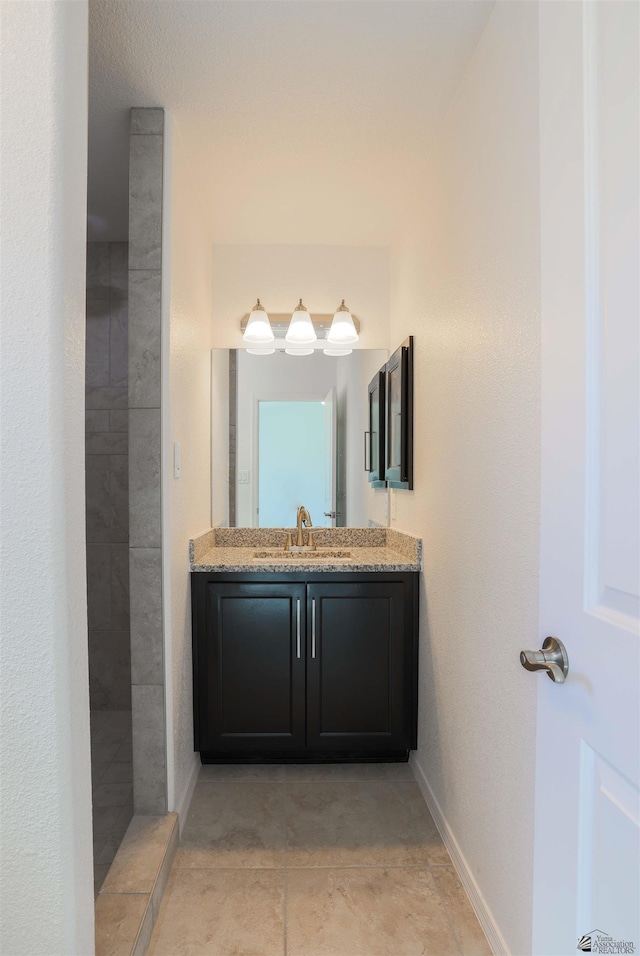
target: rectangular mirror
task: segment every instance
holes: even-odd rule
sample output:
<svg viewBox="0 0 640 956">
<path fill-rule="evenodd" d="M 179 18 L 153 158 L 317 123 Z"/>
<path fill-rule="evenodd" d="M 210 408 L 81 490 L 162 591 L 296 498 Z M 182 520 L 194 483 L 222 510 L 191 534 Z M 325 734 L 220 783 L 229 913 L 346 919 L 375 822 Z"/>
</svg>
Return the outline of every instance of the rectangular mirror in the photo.
<svg viewBox="0 0 640 956">
<path fill-rule="evenodd" d="M 310 512 L 314 527 L 372 527 L 388 525 L 388 489 L 370 486 L 364 437 L 369 427 L 369 381 L 388 359 L 386 350 L 355 350 L 344 356 L 326 356 L 320 349 L 309 355 L 288 355 L 282 348 L 269 355 L 255 355 L 243 350 L 213 349 L 212 354 L 212 525 L 235 527 L 294 527 L 298 505 L 303 504 Z"/>
</svg>

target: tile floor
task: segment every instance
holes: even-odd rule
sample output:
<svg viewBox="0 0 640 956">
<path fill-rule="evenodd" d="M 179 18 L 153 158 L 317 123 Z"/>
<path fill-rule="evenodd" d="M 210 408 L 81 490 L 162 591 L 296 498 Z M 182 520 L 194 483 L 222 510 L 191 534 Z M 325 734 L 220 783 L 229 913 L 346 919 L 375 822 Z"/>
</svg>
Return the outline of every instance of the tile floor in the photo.
<svg viewBox="0 0 640 956">
<path fill-rule="evenodd" d="M 91 722 L 91 752 L 93 807 L 94 891 L 97 896 L 122 839 L 133 816 L 133 788 L 131 722 L 131 711 L 92 711 L 90 716 Z"/>
<path fill-rule="evenodd" d="M 485 956 L 491 952 L 407 764 L 272 766 L 203 766 L 151 942 L 149 956 L 361 956 L 449 956 Z"/>
</svg>

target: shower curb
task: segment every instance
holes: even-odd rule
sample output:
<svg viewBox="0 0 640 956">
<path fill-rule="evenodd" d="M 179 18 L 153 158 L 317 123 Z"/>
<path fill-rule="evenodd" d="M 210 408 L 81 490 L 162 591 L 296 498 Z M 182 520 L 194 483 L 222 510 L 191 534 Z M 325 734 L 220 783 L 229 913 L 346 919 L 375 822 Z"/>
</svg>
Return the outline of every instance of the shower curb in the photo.
<svg viewBox="0 0 640 956">
<path fill-rule="evenodd" d="M 96 956 L 146 956 L 179 842 L 179 825 L 177 812 L 160 816 L 134 815 L 97 899 L 95 909 Z"/>
</svg>

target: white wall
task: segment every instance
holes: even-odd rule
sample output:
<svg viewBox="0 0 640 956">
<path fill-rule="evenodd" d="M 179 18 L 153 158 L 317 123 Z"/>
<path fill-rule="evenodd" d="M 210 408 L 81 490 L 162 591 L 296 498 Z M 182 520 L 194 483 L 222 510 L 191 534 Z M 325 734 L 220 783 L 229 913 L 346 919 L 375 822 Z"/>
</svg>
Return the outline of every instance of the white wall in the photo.
<svg viewBox="0 0 640 956">
<path fill-rule="evenodd" d="M 424 537 L 425 566 L 421 613 L 419 744 L 416 763 L 430 787 L 496 925 L 495 945 L 521 955 L 531 951 L 531 932 L 536 683 L 519 665 L 519 649 L 539 646 L 537 629 L 540 437 L 540 377 L 537 3 L 497 3 L 443 124 L 432 155 L 426 187 L 392 255 L 391 344 L 413 332 L 416 346 L 415 492 L 396 493 L 397 518 L 392 525 Z"/>
<path fill-rule="evenodd" d="M 1 653 L 0 679 L 2 792 L 0 814 L 2 861 L 0 889 L 0 950 L 10 956 L 93 953 L 93 894 L 84 507 L 84 325 L 87 149 L 87 3 L 2 3 L 2 240 L 1 285 L 2 301 L 1 420 L 2 502 Z"/>
<path fill-rule="evenodd" d="M 384 526 L 388 525 L 388 490 L 371 488 L 364 467 L 364 433 L 368 428 L 368 386 L 374 375 L 388 359 L 387 350 L 353 351 L 350 357 L 338 358 L 338 399 L 345 404 L 346 410 L 345 458 L 347 525 L 351 527 L 367 527 L 370 520 Z"/>
<path fill-rule="evenodd" d="M 163 437 L 162 462 L 163 512 L 163 576 L 166 678 L 166 723 L 169 735 L 167 753 L 169 811 L 182 809 L 200 762 L 193 750 L 190 590 L 188 540 L 211 527 L 211 521 L 211 244 L 200 213 L 199 202 L 177 122 L 167 113 L 168 120 L 165 132 L 165 194 L 163 266 Z M 181 478 L 173 478 L 174 442 L 181 445 Z"/>
<path fill-rule="evenodd" d="M 244 346 L 240 329 L 240 320 L 251 310 L 258 296 L 269 314 L 291 313 L 301 296 L 310 313 L 333 314 L 343 298 L 362 324 L 358 348 L 388 348 L 389 320 L 389 252 L 386 247 L 364 246 L 325 246 L 301 245 L 214 245 L 213 250 L 213 315 L 214 343 L 216 347 L 240 348 Z"/>
</svg>

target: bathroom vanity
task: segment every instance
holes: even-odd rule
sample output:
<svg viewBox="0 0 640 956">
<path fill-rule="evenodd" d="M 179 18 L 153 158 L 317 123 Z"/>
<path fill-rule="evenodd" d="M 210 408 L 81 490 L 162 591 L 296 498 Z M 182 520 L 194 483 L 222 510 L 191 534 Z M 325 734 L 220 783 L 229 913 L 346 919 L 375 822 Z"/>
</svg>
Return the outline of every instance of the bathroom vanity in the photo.
<svg viewBox="0 0 640 956">
<path fill-rule="evenodd" d="M 409 750 L 416 748 L 418 614 L 421 541 L 388 529 L 317 529 L 317 551 L 290 553 L 283 549 L 289 529 L 214 529 L 191 543 L 195 747 L 204 763 L 242 761 L 407 760 Z"/>
</svg>

